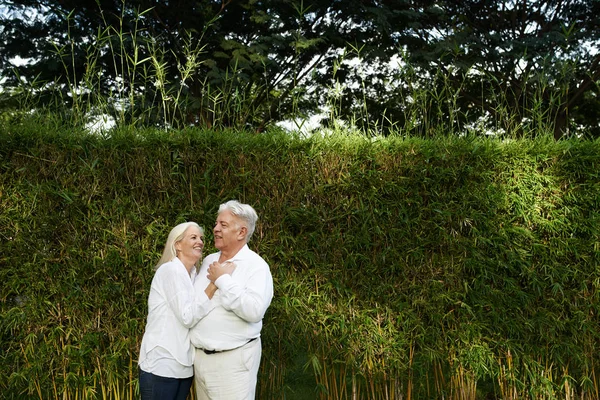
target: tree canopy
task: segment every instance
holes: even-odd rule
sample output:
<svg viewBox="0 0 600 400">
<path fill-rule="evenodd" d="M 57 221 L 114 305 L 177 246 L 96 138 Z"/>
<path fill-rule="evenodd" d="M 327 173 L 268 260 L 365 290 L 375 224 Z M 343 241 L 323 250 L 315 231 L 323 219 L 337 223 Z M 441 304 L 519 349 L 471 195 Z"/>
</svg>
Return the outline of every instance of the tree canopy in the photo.
<svg viewBox="0 0 600 400">
<path fill-rule="evenodd" d="M 440 130 L 458 134 L 474 126 L 526 135 L 536 130 L 552 130 L 556 138 L 580 132 L 600 137 L 598 90 L 600 72 L 598 46 L 600 31 L 600 5 L 592 0 L 497 1 L 363 0 L 326 0 L 302 1 L 278 0 L 162 1 L 138 0 L 5 0 L 0 29 L 5 40 L 0 43 L 0 67 L 9 85 L 37 81 L 44 90 L 63 91 L 62 99 L 74 102 L 77 96 L 101 96 L 105 99 L 127 99 L 110 102 L 111 111 L 135 120 L 142 109 L 154 111 L 143 123 L 157 124 L 174 117 L 188 124 L 245 127 L 260 131 L 270 124 L 292 117 L 301 118 L 325 109 L 331 118 L 343 118 L 368 131 L 384 134 L 391 130 L 411 129 L 426 137 Z M 93 82 L 84 90 L 73 91 L 73 86 L 79 81 Z M 15 56 L 30 61 L 15 67 Z M 177 106 L 168 106 L 175 98 Z"/>
</svg>

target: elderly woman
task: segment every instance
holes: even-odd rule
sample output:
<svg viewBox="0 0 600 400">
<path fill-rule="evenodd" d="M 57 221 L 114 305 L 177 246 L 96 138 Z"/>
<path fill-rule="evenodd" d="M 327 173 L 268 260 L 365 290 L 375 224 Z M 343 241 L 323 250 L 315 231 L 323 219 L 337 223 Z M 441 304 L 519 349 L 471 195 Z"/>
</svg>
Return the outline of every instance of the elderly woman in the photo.
<svg viewBox="0 0 600 400">
<path fill-rule="evenodd" d="M 139 356 L 139 385 L 142 400 L 159 399 L 178 399 L 185 400 L 189 392 L 193 379 L 194 347 L 190 344 L 189 329 L 214 308 L 205 293 L 195 294 L 193 283 L 196 273 L 196 265 L 201 260 L 204 243 L 203 229 L 193 221 L 177 225 L 172 229 L 169 235 L 161 258 L 156 267 L 156 271 L 151 286 L 148 301 L 148 316 Z"/>
</svg>

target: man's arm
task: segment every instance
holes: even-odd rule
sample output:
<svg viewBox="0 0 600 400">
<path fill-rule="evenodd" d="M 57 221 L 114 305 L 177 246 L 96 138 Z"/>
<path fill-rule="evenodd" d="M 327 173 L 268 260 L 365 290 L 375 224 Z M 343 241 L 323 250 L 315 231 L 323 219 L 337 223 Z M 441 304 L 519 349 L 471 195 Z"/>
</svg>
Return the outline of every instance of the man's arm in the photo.
<svg viewBox="0 0 600 400">
<path fill-rule="evenodd" d="M 261 258 L 260 260 L 252 260 L 260 265 L 248 266 L 243 267 L 253 268 L 243 280 L 236 276 L 235 280 L 230 274 L 220 274 L 220 266 L 216 266 L 215 270 L 209 276 L 216 277 L 215 284 L 219 289 L 221 294 L 221 303 L 224 308 L 233 312 L 241 318 L 249 322 L 260 322 L 271 302 L 273 295 L 273 283 L 271 274 L 268 265 Z M 212 263 L 209 271 L 214 268 Z"/>
</svg>

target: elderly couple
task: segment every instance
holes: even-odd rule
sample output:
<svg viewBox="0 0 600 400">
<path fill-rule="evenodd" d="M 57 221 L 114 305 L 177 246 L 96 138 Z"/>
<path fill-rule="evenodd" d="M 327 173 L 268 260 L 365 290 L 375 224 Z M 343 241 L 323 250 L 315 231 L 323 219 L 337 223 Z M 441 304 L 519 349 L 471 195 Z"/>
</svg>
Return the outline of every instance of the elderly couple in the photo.
<svg viewBox="0 0 600 400">
<path fill-rule="evenodd" d="M 204 243 L 203 229 L 192 221 L 174 227 L 169 235 L 151 285 L 148 301 L 148 316 L 139 356 L 139 386 L 142 399 L 187 399 L 193 379 L 198 400 L 239 400 L 254 399 L 261 354 L 261 342 L 260 335 L 263 317 L 273 297 L 273 283 L 268 264 L 246 244 L 253 234 L 258 217 L 254 209 L 249 205 L 233 200 L 220 205 L 214 231 L 214 245 L 219 251 L 206 257 L 197 273 L 196 264 L 201 260 Z"/>
</svg>

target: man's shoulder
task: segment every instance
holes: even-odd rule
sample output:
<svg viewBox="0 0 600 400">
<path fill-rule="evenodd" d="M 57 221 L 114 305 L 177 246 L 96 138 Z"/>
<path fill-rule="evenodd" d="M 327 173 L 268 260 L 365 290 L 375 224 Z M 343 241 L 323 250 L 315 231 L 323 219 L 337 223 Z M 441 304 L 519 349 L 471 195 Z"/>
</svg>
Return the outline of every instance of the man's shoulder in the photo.
<svg viewBox="0 0 600 400">
<path fill-rule="evenodd" d="M 215 252 L 210 254 L 205 257 L 204 257 L 203 261 L 214 261 L 214 260 L 219 258 L 220 252 Z"/>
<path fill-rule="evenodd" d="M 262 256 L 261 256 L 256 252 L 247 247 L 244 248 L 242 256 L 244 259 L 251 260 L 256 263 L 257 262 L 263 264 L 268 267 L 268 263 L 266 262 Z"/>
</svg>

